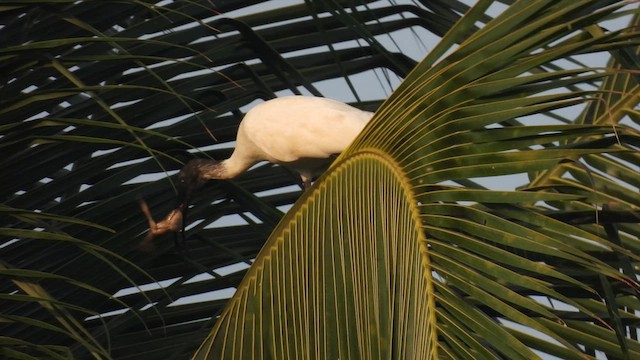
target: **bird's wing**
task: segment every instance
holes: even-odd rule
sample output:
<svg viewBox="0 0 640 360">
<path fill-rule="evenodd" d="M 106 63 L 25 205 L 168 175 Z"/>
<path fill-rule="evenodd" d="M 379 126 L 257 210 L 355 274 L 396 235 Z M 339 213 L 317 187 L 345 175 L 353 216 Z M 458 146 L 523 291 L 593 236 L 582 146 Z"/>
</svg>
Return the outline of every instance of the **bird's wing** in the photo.
<svg viewBox="0 0 640 360">
<path fill-rule="evenodd" d="M 330 99 L 300 96 L 293 96 L 280 98 L 268 101 L 257 106 L 246 115 L 239 131 L 238 138 L 245 138 L 261 151 L 266 160 L 277 163 L 293 162 L 301 158 L 324 158 L 343 151 L 355 138 L 362 130 L 373 114 Z"/>
</svg>

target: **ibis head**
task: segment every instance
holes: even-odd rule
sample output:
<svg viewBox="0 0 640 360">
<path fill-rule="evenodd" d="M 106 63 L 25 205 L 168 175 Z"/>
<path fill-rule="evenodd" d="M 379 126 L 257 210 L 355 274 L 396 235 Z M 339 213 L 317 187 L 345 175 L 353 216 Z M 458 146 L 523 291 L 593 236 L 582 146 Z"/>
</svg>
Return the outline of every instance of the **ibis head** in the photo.
<svg viewBox="0 0 640 360">
<path fill-rule="evenodd" d="M 203 187 L 210 179 L 220 178 L 222 177 L 215 175 L 221 172 L 221 163 L 217 161 L 209 159 L 192 159 L 184 165 L 178 174 L 178 179 L 179 203 L 188 206 L 188 203 L 193 192 Z"/>
</svg>

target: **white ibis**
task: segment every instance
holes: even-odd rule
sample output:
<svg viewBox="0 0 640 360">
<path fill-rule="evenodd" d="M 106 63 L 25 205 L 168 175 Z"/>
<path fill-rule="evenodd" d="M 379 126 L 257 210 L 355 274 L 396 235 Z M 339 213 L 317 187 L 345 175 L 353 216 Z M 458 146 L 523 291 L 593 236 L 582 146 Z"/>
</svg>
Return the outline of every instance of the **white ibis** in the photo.
<svg viewBox="0 0 640 360">
<path fill-rule="evenodd" d="M 321 174 L 330 162 L 333 155 L 341 153 L 359 134 L 372 117 L 373 113 L 361 110 L 341 102 L 325 98 L 305 96 L 287 96 L 266 101 L 252 108 L 245 116 L 241 122 L 237 133 L 235 150 L 228 159 L 220 161 L 205 159 L 195 159 L 188 162 L 181 170 L 178 176 L 180 188 L 183 196 L 181 205 L 158 223 L 154 223 L 147 210 L 145 214 L 151 226 L 149 235 L 153 237 L 178 228 L 184 214 L 176 214 L 186 212 L 191 192 L 203 186 L 208 180 L 233 178 L 242 173 L 258 162 L 265 161 L 281 165 L 299 174 L 305 188 L 309 187 L 313 178 Z"/>
<path fill-rule="evenodd" d="M 343 151 L 357 136 L 372 117 L 373 113 L 361 110 L 341 102 L 325 98 L 305 96 L 288 96 L 270 100 L 256 106 L 248 112 L 241 122 L 237 133 L 235 150 L 229 158 L 219 162 L 214 160 L 202 159 L 191 160 L 184 166 L 179 175 L 179 180 L 186 186 L 194 189 L 203 185 L 209 179 L 230 179 L 244 172 L 258 162 L 265 161 L 281 165 L 299 174 L 304 185 L 308 187 L 312 179 L 322 173 L 328 164 L 330 157 Z"/>
</svg>

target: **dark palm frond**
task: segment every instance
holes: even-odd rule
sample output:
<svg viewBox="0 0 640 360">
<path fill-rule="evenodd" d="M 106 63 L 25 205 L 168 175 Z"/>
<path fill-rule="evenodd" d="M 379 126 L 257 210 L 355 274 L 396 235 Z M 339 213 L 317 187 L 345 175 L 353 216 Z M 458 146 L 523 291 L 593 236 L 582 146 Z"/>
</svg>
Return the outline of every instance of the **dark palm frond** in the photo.
<svg viewBox="0 0 640 360">
<path fill-rule="evenodd" d="M 295 177 L 278 167 L 262 164 L 235 181 L 210 186 L 199 194 L 199 199 L 191 210 L 186 253 L 176 250 L 170 237 L 159 239 L 150 253 L 139 248 L 147 224 L 136 202 L 143 197 L 158 218 L 172 208 L 175 194 L 169 176 L 192 156 L 223 158 L 230 153 L 238 123 L 244 110 L 254 101 L 292 92 L 337 97 L 373 111 L 419 59 L 406 56 L 406 45 L 390 43 L 394 33 L 406 31 L 419 41 L 426 33 L 442 37 L 468 8 L 459 1 L 431 1 L 423 5 L 363 2 L 356 6 L 350 1 L 300 3 L 282 8 L 277 1 L 173 1 L 50 1 L 4 1 L 0 7 L 0 127 L 2 223 L 0 257 L 3 269 L 0 309 L 3 357 L 79 357 L 186 358 L 200 343 L 281 215 L 301 195 Z M 190 296 L 219 291 L 212 296 L 189 301 Z M 372 89 L 371 80 L 380 83 L 379 89 Z M 351 90 L 334 94 L 336 88 Z M 145 294 L 135 288 L 144 284 Z"/>
<path fill-rule="evenodd" d="M 468 36 L 463 26 L 451 31 L 428 57 L 421 62 L 378 110 L 371 124 L 325 175 L 288 212 L 268 240 L 211 333 L 196 354 L 196 359 L 291 358 L 534 359 L 549 355 L 569 359 L 599 358 L 632 359 L 640 356 L 638 336 L 638 208 L 638 148 L 640 132 L 626 121 L 638 106 L 637 64 L 630 60 L 638 56 L 637 5 L 631 26 L 620 31 L 601 30 L 600 22 L 623 13 L 626 2 L 588 1 L 524 1 L 517 1 L 487 25 Z M 581 55 L 603 52 L 619 53 L 606 68 L 588 67 L 575 60 Z M 459 24 L 472 24 L 491 2 L 480 2 Z M 505 177 L 519 175 L 520 187 Z M 556 63 L 570 63 L 572 70 L 562 70 Z"/>
</svg>

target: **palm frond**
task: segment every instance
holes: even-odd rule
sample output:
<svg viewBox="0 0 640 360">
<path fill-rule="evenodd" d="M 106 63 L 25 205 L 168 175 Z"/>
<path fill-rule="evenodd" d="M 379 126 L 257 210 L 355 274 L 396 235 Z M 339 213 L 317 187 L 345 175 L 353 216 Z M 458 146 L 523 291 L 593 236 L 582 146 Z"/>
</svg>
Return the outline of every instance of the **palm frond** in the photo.
<svg viewBox="0 0 640 360">
<path fill-rule="evenodd" d="M 636 65 L 613 62 L 605 69 L 582 67 L 567 71 L 556 68 L 556 61 L 573 61 L 578 55 L 605 51 L 638 55 L 636 27 L 611 32 L 600 29 L 597 24 L 621 11 L 626 2 L 586 1 L 516 1 L 495 19 L 470 35 L 463 25 L 448 33 L 435 52 L 416 67 L 377 112 L 370 126 L 338 160 L 326 175 L 288 212 L 276 228 L 214 328 L 197 353 L 196 359 L 263 358 L 490 358 L 533 359 L 542 353 L 569 359 L 601 356 L 632 359 L 640 355 L 637 331 L 636 303 L 639 286 L 636 273 L 638 210 L 636 185 L 638 130 L 619 121 L 638 104 Z M 517 189 L 488 188 L 484 178 L 501 181 L 506 175 L 529 175 L 533 181 Z M 578 115 L 567 125 L 556 122 L 554 112 L 583 103 L 586 115 Z M 481 2 L 460 23 L 471 24 L 490 2 Z M 469 36 L 438 62 L 436 58 L 448 51 L 464 34 Z M 626 216 L 612 219 L 612 209 Z"/>
<path fill-rule="evenodd" d="M 290 93 L 324 94 L 373 111 L 417 62 L 403 51 L 408 46 L 388 41 L 397 32 L 407 31 L 418 40 L 424 34 L 444 35 L 468 7 L 459 1 L 434 1 L 426 5 L 385 3 L 353 7 L 353 2 L 312 2 L 283 7 L 276 1 L 238 1 L 218 4 L 210 1 L 82 1 L 51 0 L 34 2 L 4 2 L 0 7 L 0 81 L 0 137 L 3 215 L 0 255 L 10 275 L 1 280 L 2 294 L 10 294 L 0 302 L 3 340 L 2 355 L 11 358 L 46 356 L 85 358 L 94 353 L 115 358 L 188 358 L 210 330 L 224 304 L 245 273 L 245 266 L 250 265 L 281 216 L 301 194 L 296 178 L 279 167 L 262 164 L 235 181 L 211 186 L 203 191 L 189 213 L 194 225 L 187 232 L 188 255 L 176 250 L 170 238 L 159 239 L 151 253 L 139 249 L 147 224 L 136 202 L 143 197 L 157 217 L 172 208 L 175 195 L 170 177 L 190 156 L 228 157 L 242 113 L 254 102 Z M 14 302 L 23 291 L 11 280 L 24 271 L 48 293 L 54 303 L 65 304 L 71 317 L 86 330 L 87 342 L 81 344 L 36 301 Z M 347 88 L 351 89 L 336 94 L 330 89 Z"/>
</svg>

